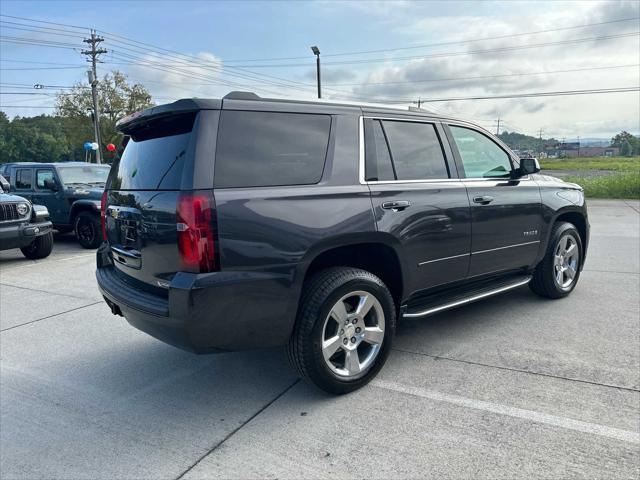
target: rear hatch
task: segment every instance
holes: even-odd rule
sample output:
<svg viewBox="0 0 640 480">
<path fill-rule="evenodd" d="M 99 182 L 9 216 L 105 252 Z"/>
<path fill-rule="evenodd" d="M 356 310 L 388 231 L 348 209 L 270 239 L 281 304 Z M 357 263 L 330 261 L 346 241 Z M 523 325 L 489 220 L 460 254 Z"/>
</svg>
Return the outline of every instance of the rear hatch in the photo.
<svg viewBox="0 0 640 480">
<path fill-rule="evenodd" d="M 133 286 L 153 293 L 166 295 L 171 280 L 177 271 L 211 271 L 216 269 L 213 246 L 215 218 L 213 189 L 193 191 L 194 164 L 196 137 L 194 133 L 198 120 L 198 111 L 169 113 L 136 120 L 119 128 L 129 139 L 121 158 L 115 162 L 110 173 L 103 199 L 103 233 L 108 243 L 116 271 L 123 280 Z"/>
</svg>

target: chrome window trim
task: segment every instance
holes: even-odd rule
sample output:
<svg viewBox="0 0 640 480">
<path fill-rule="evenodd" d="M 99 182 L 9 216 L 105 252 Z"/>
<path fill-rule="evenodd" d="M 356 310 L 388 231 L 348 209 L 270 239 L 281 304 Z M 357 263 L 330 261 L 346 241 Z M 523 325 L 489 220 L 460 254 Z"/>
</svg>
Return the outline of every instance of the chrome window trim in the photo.
<svg viewBox="0 0 640 480">
<path fill-rule="evenodd" d="M 482 181 L 495 181 L 514 180 L 510 177 L 495 177 L 473 178 L 457 178 L 427 179 L 401 180 L 365 181 L 365 152 L 364 129 L 364 120 L 367 119 L 397 121 L 401 121 L 415 123 L 425 123 L 435 125 L 443 122 L 435 119 L 426 120 L 376 116 L 362 115 L 359 118 L 359 183 L 362 185 L 403 184 L 408 183 L 457 183 L 467 181 L 479 182 Z M 457 121 L 446 121 L 447 126 L 451 124 L 465 128 L 478 129 L 475 125 Z M 530 175 L 515 180 L 520 181 L 531 180 Z M 504 151 L 503 145 L 498 145 L 503 151 Z M 511 161 L 511 155 L 505 151 L 510 158 Z M 483 134 L 490 132 L 479 132 Z"/>
<path fill-rule="evenodd" d="M 431 119 L 427 120 L 387 117 L 377 116 L 361 115 L 359 118 L 359 183 L 363 185 L 392 184 L 421 183 L 461 182 L 460 178 L 425 179 L 399 180 L 369 181 L 365 181 L 365 152 L 364 129 L 364 120 L 367 119 L 395 121 L 400 121 L 412 123 L 420 123 L 431 124 L 435 127 L 439 120 Z M 443 151 L 443 158 L 447 161 L 446 156 Z M 439 139 L 441 143 L 443 139 Z"/>
</svg>

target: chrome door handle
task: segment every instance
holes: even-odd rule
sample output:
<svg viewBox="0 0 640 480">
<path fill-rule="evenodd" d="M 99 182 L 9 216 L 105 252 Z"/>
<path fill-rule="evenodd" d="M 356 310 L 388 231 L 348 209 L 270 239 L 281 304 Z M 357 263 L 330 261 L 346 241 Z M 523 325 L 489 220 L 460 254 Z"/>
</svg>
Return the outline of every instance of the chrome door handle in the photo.
<svg viewBox="0 0 640 480">
<path fill-rule="evenodd" d="M 389 209 L 395 211 L 400 211 L 405 209 L 412 205 L 410 201 L 402 200 L 397 201 L 384 202 L 381 207 L 384 209 Z"/>
<path fill-rule="evenodd" d="M 489 196 L 477 196 L 473 198 L 473 202 L 479 204 L 485 205 L 491 203 L 494 199 L 493 197 Z"/>
</svg>

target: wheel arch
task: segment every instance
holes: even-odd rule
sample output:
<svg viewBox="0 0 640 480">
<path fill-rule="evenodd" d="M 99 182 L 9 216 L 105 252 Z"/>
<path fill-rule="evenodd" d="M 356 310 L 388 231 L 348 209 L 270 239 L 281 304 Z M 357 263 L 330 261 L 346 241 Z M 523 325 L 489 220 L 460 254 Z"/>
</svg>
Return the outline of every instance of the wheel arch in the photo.
<svg viewBox="0 0 640 480">
<path fill-rule="evenodd" d="M 78 214 L 86 211 L 95 214 L 99 217 L 101 212 L 100 211 L 100 201 L 84 199 L 79 199 L 81 200 L 77 200 L 72 204 L 69 218 L 70 224 L 75 227 L 75 222 Z"/>
<path fill-rule="evenodd" d="M 405 297 L 408 282 L 407 273 L 402 248 L 398 240 L 391 235 L 383 232 L 369 232 L 365 234 L 348 235 L 320 242 L 307 252 L 302 261 L 298 272 L 300 288 L 314 273 L 329 267 L 340 266 L 359 268 L 369 271 L 380 278 L 388 287 L 398 308 Z"/>
<path fill-rule="evenodd" d="M 576 228 L 579 234 L 582 245 L 582 257 L 580 263 L 580 269 L 582 269 L 584 265 L 584 261 L 586 257 L 587 248 L 589 240 L 589 226 L 587 217 L 583 210 L 577 207 L 567 207 L 557 211 L 550 225 L 553 225 L 559 222 L 567 222 L 573 224 Z M 545 246 L 549 244 L 552 229 L 550 228 L 547 234 Z"/>
</svg>

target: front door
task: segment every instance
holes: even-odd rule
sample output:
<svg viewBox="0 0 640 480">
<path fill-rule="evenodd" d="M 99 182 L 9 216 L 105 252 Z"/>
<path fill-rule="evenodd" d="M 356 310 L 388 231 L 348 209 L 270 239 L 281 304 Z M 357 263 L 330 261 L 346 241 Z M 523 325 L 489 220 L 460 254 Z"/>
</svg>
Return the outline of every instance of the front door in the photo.
<svg viewBox="0 0 640 480">
<path fill-rule="evenodd" d="M 442 142 L 444 131 L 437 123 L 413 119 L 395 119 L 363 118 L 365 157 L 363 179 L 369 187 L 378 230 L 393 235 L 402 245 L 407 266 L 410 272 L 410 285 L 406 285 L 406 291 L 413 292 L 465 278 L 468 272 L 470 245 L 470 208 L 464 185 L 459 181 L 451 155 L 444 154 L 451 151 Z"/>
<path fill-rule="evenodd" d="M 35 188 L 32 200 L 34 204 L 45 205 L 48 209 L 52 223 L 58 225 L 68 223 L 68 205 L 63 196 L 61 184 L 52 168 L 36 168 L 36 176 Z M 57 187 L 57 191 L 52 189 L 53 186 Z"/>
<path fill-rule="evenodd" d="M 513 178 L 512 173 L 514 166 L 512 158 L 504 148 L 483 132 L 470 126 L 449 124 L 448 134 L 469 198 L 472 214 L 472 244 L 469 277 L 510 270 L 531 266 L 537 257 L 540 246 L 540 236 L 542 221 L 541 199 L 538 185 L 527 176 L 520 178 Z"/>
</svg>

